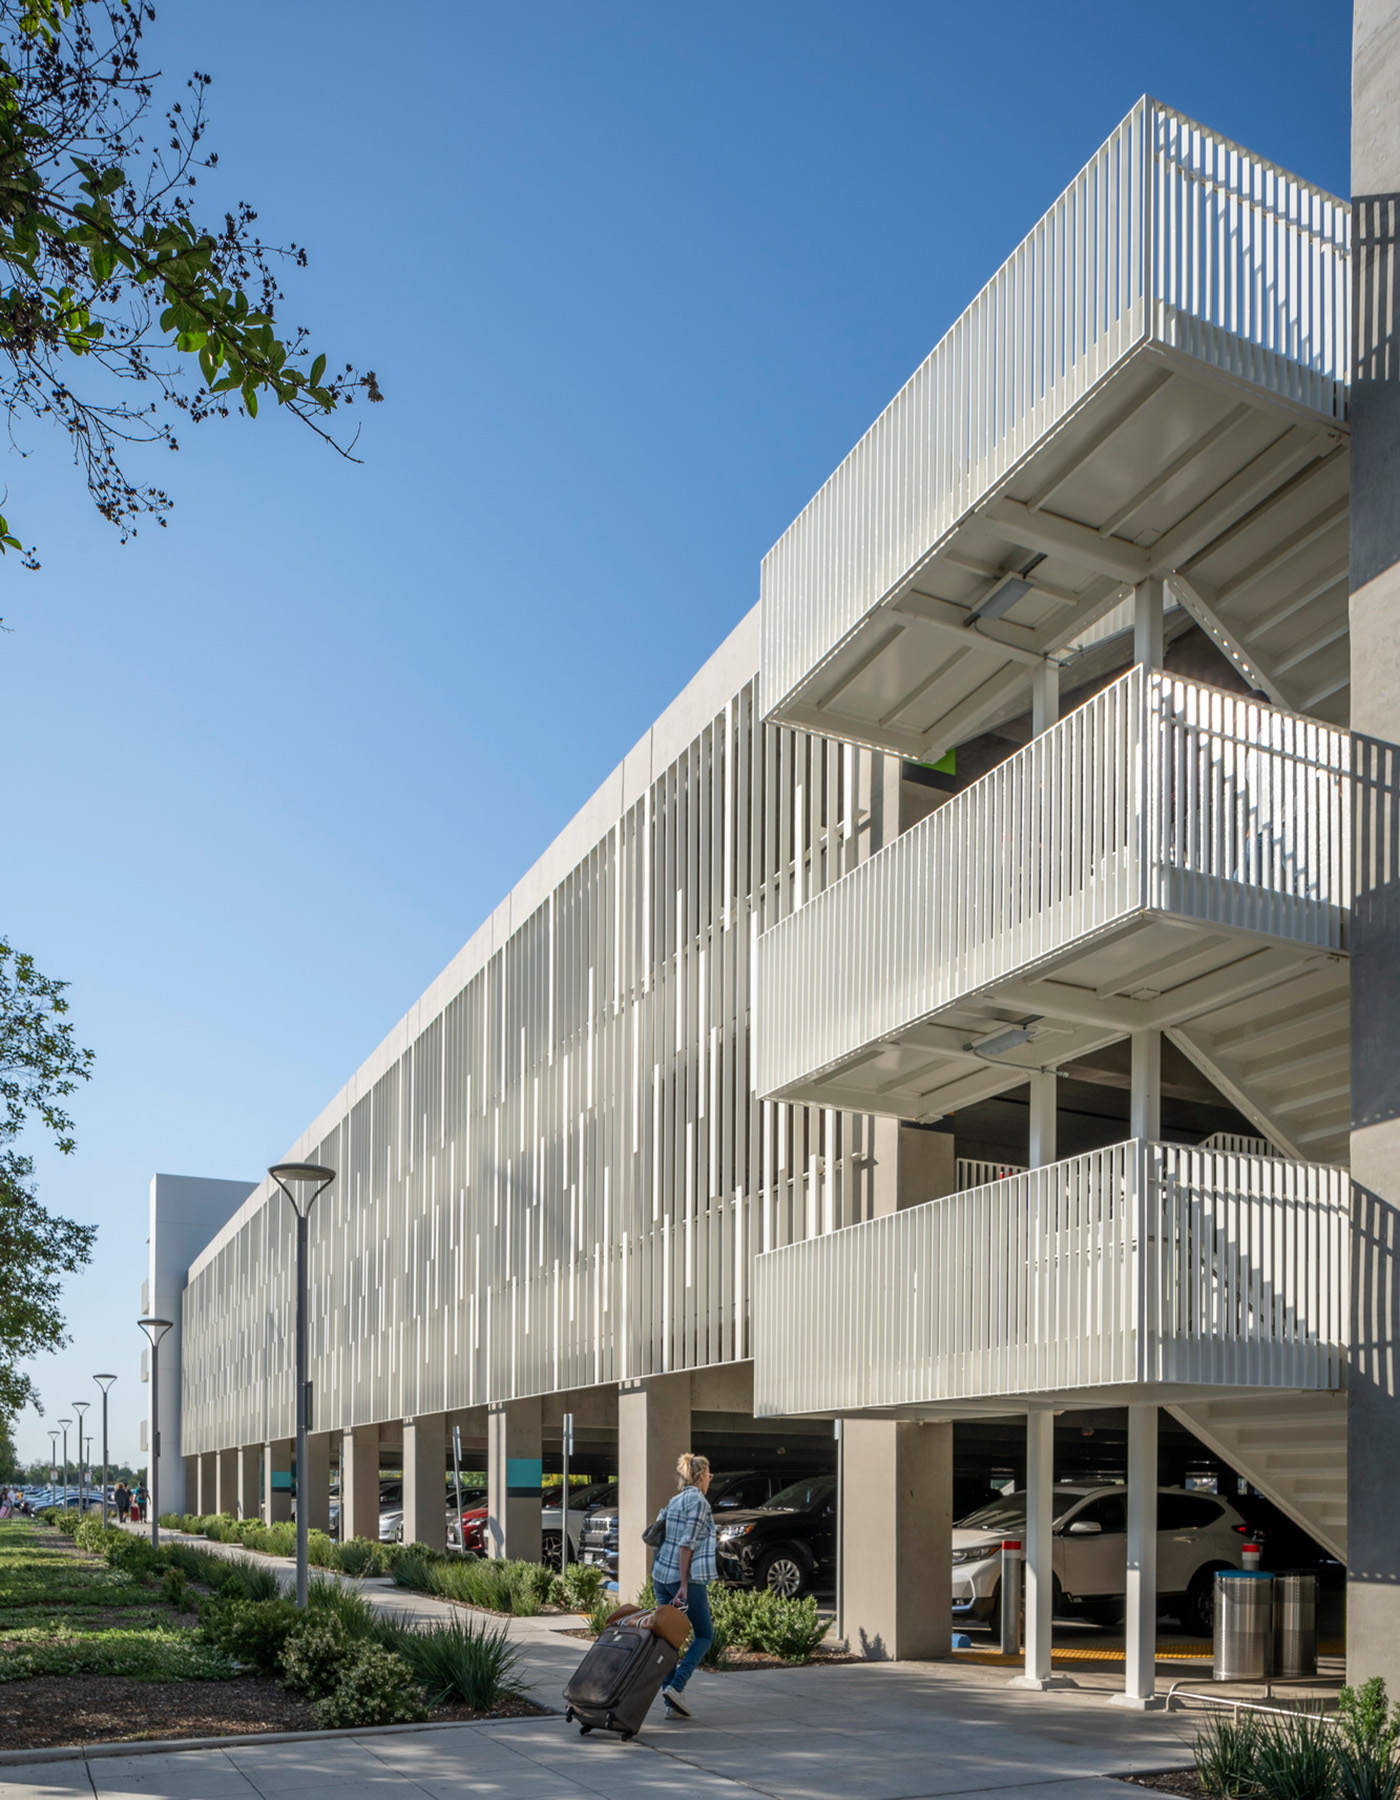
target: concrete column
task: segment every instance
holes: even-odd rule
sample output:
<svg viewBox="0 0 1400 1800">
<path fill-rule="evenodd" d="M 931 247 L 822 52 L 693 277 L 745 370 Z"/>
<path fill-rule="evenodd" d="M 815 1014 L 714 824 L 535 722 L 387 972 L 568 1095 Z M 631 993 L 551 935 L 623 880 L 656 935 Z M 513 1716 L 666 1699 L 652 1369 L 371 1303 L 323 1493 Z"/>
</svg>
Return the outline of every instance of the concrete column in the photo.
<svg viewBox="0 0 1400 1800">
<path fill-rule="evenodd" d="M 1131 1032 L 1130 1136 L 1150 1141 L 1160 1138 L 1161 1058 L 1161 1032 L 1155 1028 Z"/>
<path fill-rule="evenodd" d="M 1010 1685 L 1041 1690 L 1056 1686 L 1076 1685 L 1069 1678 L 1052 1674 L 1053 1564 L 1054 1413 L 1049 1408 L 1038 1408 L 1027 1414 L 1027 1521 L 1024 1545 L 1025 1561 L 1024 1672 Z"/>
<path fill-rule="evenodd" d="M 1161 669 L 1164 656 L 1164 583 L 1160 577 L 1149 577 L 1134 588 L 1134 661 L 1151 669 Z"/>
<path fill-rule="evenodd" d="M 488 1514 L 485 1538 L 488 1556 L 536 1562 L 542 1560 L 541 1514 L 542 1450 L 542 1417 L 539 1397 L 495 1404 L 488 1408 Z"/>
<path fill-rule="evenodd" d="M 842 1620 L 850 1648 L 871 1660 L 947 1659 L 951 1649 L 952 1424 L 848 1419 L 843 1421 L 842 1466 L 846 1487 L 842 1508 Z"/>
<path fill-rule="evenodd" d="M 403 1421 L 404 1543 L 417 1542 L 437 1550 L 446 1549 L 446 1477 L 447 1455 L 446 1418 L 444 1414 L 434 1414 Z"/>
<path fill-rule="evenodd" d="M 258 1518 L 260 1509 L 261 1464 L 261 1446 L 241 1446 L 237 1453 L 237 1514 L 240 1519 L 251 1520 Z"/>
<path fill-rule="evenodd" d="M 377 1424 L 352 1428 L 343 1433 L 341 1451 L 341 1537 L 344 1542 L 353 1537 L 366 1538 L 373 1542 L 378 1540 L 379 1498 L 379 1433 Z"/>
<path fill-rule="evenodd" d="M 215 1453 L 215 1512 L 232 1516 L 237 1514 L 237 1503 L 238 1453 L 236 1449 L 226 1449 Z"/>
<path fill-rule="evenodd" d="M 1029 1162 L 1031 1167 L 1042 1167 L 1057 1160 L 1057 1120 L 1058 1076 L 1055 1071 L 1033 1073 L 1029 1078 L 1030 1106 Z"/>
<path fill-rule="evenodd" d="M 294 1446 L 292 1439 L 270 1441 L 263 1446 L 263 1519 L 268 1524 L 290 1520 L 292 1513 L 292 1497 L 289 1479 L 292 1471 Z"/>
<path fill-rule="evenodd" d="M 1350 414 L 1350 561 L 1351 723 L 1356 739 L 1358 857 L 1350 943 L 1351 1037 L 1352 1313 L 1347 1390 L 1347 1679 L 1355 1685 L 1380 1675 L 1394 1695 L 1400 1688 L 1400 1535 L 1394 1527 L 1400 1486 L 1400 1391 L 1393 1352 L 1400 1333 L 1400 883 L 1400 582 L 1400 305 L 1394 273 L 1400 226 L 1400 11 L 1393 0 L 1355 0 L 1353 12 L 1352 138 L 1354 338 Z"/>
<path fill-rule="evenodd" d="M 686 1373 L 643 1378 L 620 1385 L 618 1405 L 619 1534 L 619 1597 L 625 1601 L 637 1598 L 650 1573 L 653 1552 L 640 1540 L 643 1531 L 678 1488 L 676 1464 L 680 1455 L 691 1449 L 691 1377 Z"/>
<path fill-rule="evenodd" d="M 296 1472 L 296 1497 L 299 1518 L 304 1506 L 308 1529 L 329 1531 L 330 1469 L 330 1435 L 326 1433 L 311 1433 L 307 1441 L 307 1467 L 305 1471 L 298 1468 Z"/>
<path fill-rule="evenodd" d="M 1046 659 L 1035 668 L 1032 679 L 1032 729 L 1034 735 L 1039 735 L 1056 723 L 1060 715 L 1060 666 Z"/>
<path fill-rule="evenodd" d="M 1155 1405 L 1138 1404 L 1128 1407 L 1127 1561 L 1125 1639 L 1125 1689 L 1109 1703 L 1140 1710 L 1161 1706 L 1155 1692 L 1155 1663 L 1157 1595 L 1157 1508 L 1158 1414 Z"/>
<path fill-rule="evenodd" d="M 203 1453 L 193 1459 L 196 1466 L 195 1497 L 195 1511 L 200 1516 L 208 1516 L 216 1510 L 215 1477 L 215 1459 L 213 1453 Z"/>
</svg>

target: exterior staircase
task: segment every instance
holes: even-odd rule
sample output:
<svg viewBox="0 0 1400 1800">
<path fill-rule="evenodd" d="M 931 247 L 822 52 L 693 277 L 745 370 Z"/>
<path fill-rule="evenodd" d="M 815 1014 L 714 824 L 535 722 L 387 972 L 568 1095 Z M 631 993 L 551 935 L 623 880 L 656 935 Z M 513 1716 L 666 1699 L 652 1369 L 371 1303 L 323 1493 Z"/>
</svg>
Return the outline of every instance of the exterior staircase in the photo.
<svg viewBox="0 0 1400 1800">
<path fill-rule="evenodd" d="M 1345 1393 L 1325 1391 L 1272 1395 L 1260 1390 L 1246 1397 L 1169 1406 L 1169 1412 L 1341 1561 L 1346 1557 L 1347 1422 Z"/>
</svg>

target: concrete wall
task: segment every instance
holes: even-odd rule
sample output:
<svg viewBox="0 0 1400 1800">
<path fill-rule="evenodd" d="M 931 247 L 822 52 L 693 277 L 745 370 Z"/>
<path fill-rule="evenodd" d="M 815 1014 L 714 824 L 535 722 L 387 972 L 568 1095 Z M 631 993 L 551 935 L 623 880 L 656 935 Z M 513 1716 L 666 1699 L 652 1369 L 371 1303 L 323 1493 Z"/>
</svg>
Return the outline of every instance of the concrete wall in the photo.
<svg viewBox="0 0 1400 1800">
<path fill-rule="evenodd" d="M 1351 628 L 1353 729 L 1364 736 L 1357 746 L 1363 816 L 1351 952 L 1352 1118 L 1351 1161 L 1354 1184 L 1353 1342 L 1348 1385 L 1348 1671 L 1353 1683 L 1381 1674 L 1393 1694 L 1400 1690 L 1400 1536 L 1395 1527 L 1400 1481 L 1400 1404 L 1393 1347 L 1400 1332 L 1400 895 L 1400 693 L 1400 319 L 1397 315 L 1396 263 L 1400 240 L 1400 7 L 1392 0 L 1355 0 L 1352 171 L 1356 335 L 1351 403 Z"/>
<path fill-rule="evenodd" d="M 148 1304 L 152 1316 L 171 1319 L 174 1327 L 160 1341 L 159 1421 L 152 1414 L 149 1387 L 147 1395 L 148 1441 L 153 1448 L 160 1433 L 159 1500 L 162 1511 L 183 1511 L 194 1504 L 194 1496 L 186 1493 L 186 1477 L 181 1428 L 182 1393 L 183 1297 L 189 1267 L 213 1235 L 226 1223 L 255 1189 L 255 1183 L 159 1174 L 152 1179 L 149 1198 L 149 1247 Z"/>
</svg>

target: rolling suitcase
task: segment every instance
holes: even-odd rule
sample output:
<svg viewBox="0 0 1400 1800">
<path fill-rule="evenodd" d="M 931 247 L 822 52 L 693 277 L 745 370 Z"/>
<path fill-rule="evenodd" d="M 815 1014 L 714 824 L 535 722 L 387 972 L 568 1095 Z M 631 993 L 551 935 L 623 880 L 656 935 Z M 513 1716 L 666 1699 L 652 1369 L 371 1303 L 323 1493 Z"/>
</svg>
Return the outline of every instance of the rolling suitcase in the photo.
<svg viewBox="0 0 1400 1800">
<path fill-rule="evenodd" d="M 678 1649 L 649 1629 L 624 1622 L 606 1627 L 588 1651 L 564 1691 L 566 1719 L 578 1721 L 583 1736 L 597 1729 L 617 1732 L 625 1742 L 635 1735 L 666 1680 L 676 1670 Z"/>
</svg>

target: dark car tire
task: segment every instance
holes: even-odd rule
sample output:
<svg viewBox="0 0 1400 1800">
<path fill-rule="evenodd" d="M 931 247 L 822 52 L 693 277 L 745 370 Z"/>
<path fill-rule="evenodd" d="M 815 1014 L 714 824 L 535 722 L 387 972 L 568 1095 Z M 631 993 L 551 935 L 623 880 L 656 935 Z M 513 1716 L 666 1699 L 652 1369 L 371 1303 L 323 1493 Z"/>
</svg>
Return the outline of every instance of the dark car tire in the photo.
<svg viewBox="0 0 1400 1800">
<path fill-rule="evenodd" d="M 809 1561 L 794 1545 L 777 1545 L 763 1552 L 756 1560 L 754 1566 L 754 1585 L 788 1599 L 800 1598 L 808 1589 L 811 1579 L 811 1571 Z"/>
<path fill-rule="evenodd" d="M 1197 1572 L 1188 1587 L 1183 1608 L 1182 1624 L 1189 1633 L 1206 1637 L 1214 1637 L 1215 1578 L 1218 1568 L 1228 1565 L 1214 1565 Z"/>
<path fill-rule="evenodd" d="M 559 1533 L 547 1532 L 542 1536 L 542 1560 L 545 1565 L 557 1572 L 561 1567 L 561 1538 Z"/>
</svg>

